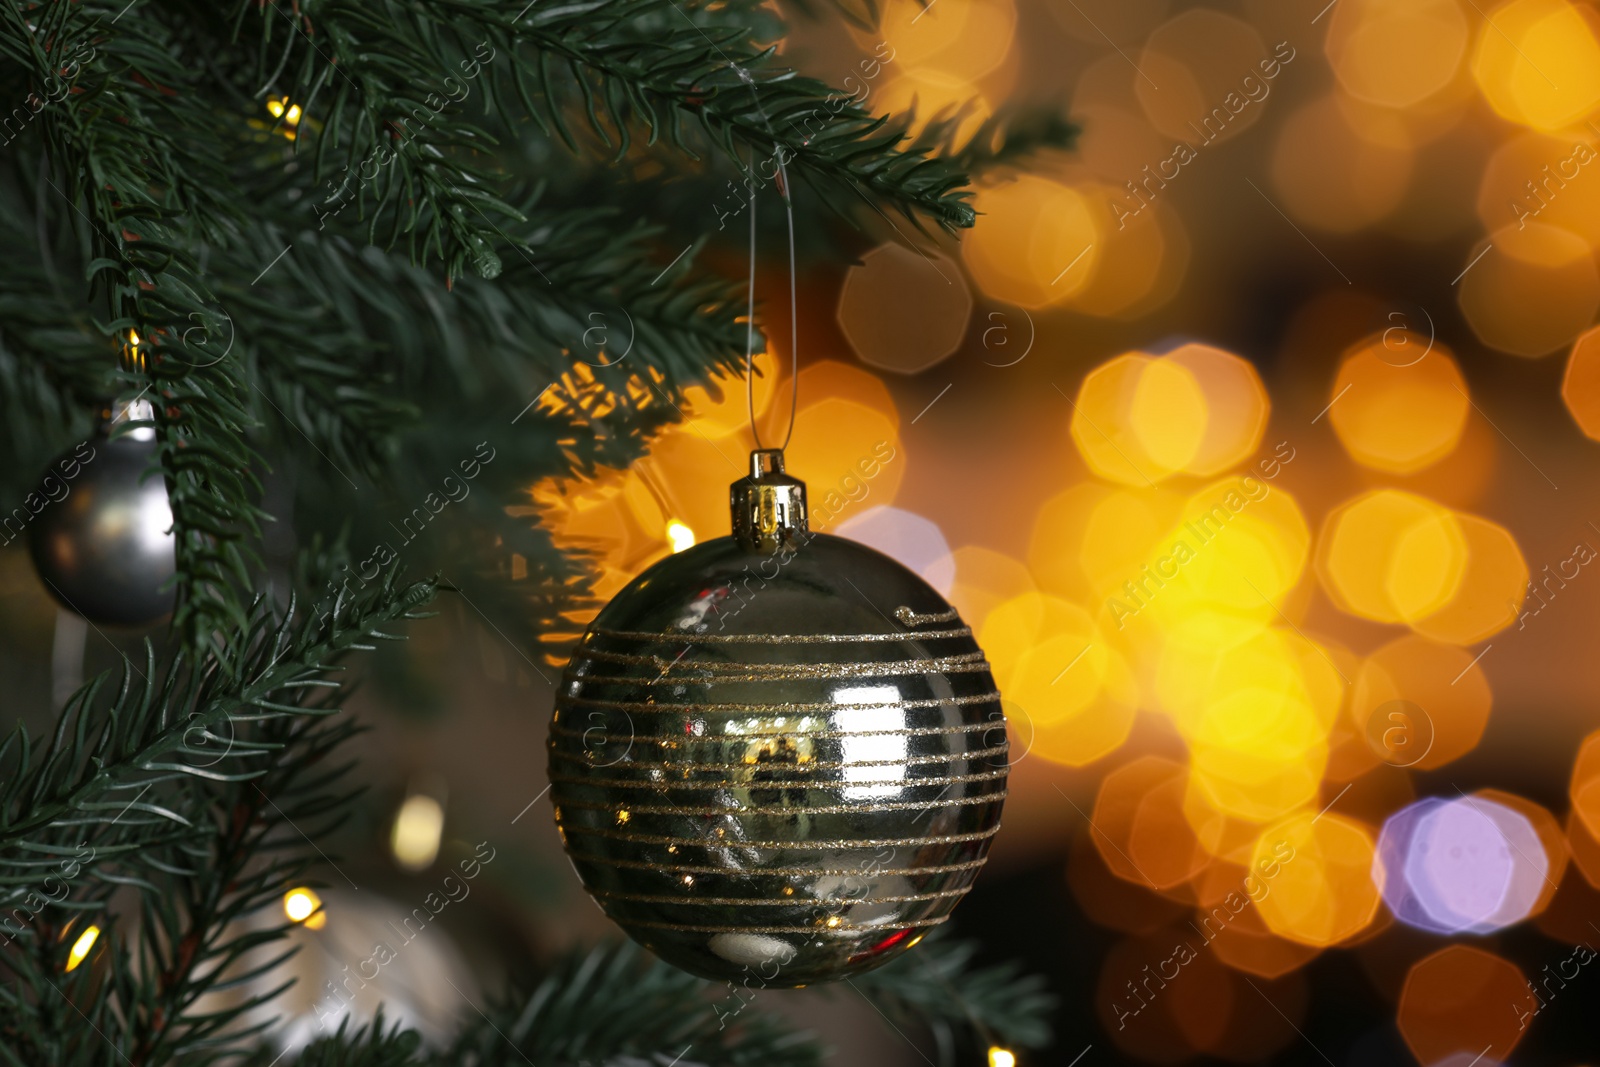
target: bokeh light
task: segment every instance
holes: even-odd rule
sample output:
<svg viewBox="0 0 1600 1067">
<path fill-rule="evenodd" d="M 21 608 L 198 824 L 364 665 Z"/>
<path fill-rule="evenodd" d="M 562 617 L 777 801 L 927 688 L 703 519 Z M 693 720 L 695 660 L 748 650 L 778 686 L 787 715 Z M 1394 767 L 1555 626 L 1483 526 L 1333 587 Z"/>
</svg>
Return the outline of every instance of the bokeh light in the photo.
<svg viewBox="0 0 1600 1067">
<path fill-rule="evenodd" d="M 1470 752 L 1481 739 L 1491 711 L 1492 695 L 1480 661 L 1469 651 L 1416 635 L 1405 635 L 1377 649 L 1364 660 L 1351 688 L 1350 713 L 1354 723 L 1371 741 L 1376 733 L 1381 743 L 1380 756 L 1393 765 L 1433 770 Z"/>
<path fill-rule="evenodd" d="M 1166 555 L 1153 558 L 1149 569 L 1134 578 L 1154 609 L 1173 617 L 1192 614 L 1196 607 L 1217 608 L 1240 614 L 1267 618 L 1275 614 L 1274 604 L 1297 584 L 1304 571 L 1310 548 L 1310 531 L 1296 501 L 1286 490 L 1274 488 L 1252 474 L 1222 479 L 1197 491 L 1183 506 Z"/>
<path fill-rule="evenodd" d="M 1312 814 L 1307 811 L 1264 830 L 1255 846 L 1251 866 L 1259 881 L 1257 907 L 1267 927 L 1281 938 L 1323 948 L 1355 937 L 1374 920 L 1380 897 L 1370 875 L 1375 848 L 1368 828 L 1335 813 Z"/>
<path fill-rule="evenodd" d="M 1180 767 L 1179 772 L 1152 785 L 1137 802 L 1127 842 L 1128 859 L 1159 890 L 1172 889 L 1186 883 L 1196 876 L 1212 858 L 1186 816 L 1185 801 L 1188 790 L 1188 771 Z"/>
<path fill-rule="evenodd" d="M 1024 652 L 1046 636 L 1073 628 L 1083 610 L 1076 605 L 1046 593 L 1028 591 L 1009 598 L 994 606 L 975 629 L 979 644 L 984 650 L 996 683 L 1002 692 L 1008 692 L 1009 679 Z"/>
<path fill-rule="evenodd" d="M 1570 850 L 1566 834 L 1554 815 L 1546 808 L 1526 798 L 1497 789 L 1488 788 L 1478 790 L 1471 794 L 1472 799 L 1513 811 L 1522 816 L 1534 830 L 1546 861 L 1548 869 L 1537 888 L 1537 894 L 1528 910 L 1528 917 L 1537 916 L 1547 908 L 1560 886 L 1570 861 Z"/>
<path fill-rule="evenodd" d="M 326 914 L 322 909 L 323 905 L 319 896 L 311 888 L 297 887 L 285 893 L 282 904 L 284 915 L 292 922 L 302 924 L 312 929 L 320 929 L 326 924 Z"/>
<path fill-rule="evenodd" d="M 1187 269 L 1190 249 L 1184 224 L 1165 203 L 1146 203 L 1123 190 L 1098 182 L 1084 182 L 1074 186 L 1096 215 L 1117 223 L 1103 227 L 1094 267 L 1083 286 L 1060 301 L 1062 306 L 1089 315 L 1127 320 L 1144 314 L 1170 299 Z"/>
<path fill-rule="evenodd" d="M 1071 4 L 1048 4 L 1047 10 L 1069 34 L 1081 41 L 1099 46 L 1107 39 L 1118 42 L 1142 39 L 1163 20 L 1172 0 L 1076 0 Z"/>
<path fill-rule="evenodd" d="M 1336 508 L 1326 519 L 1319 541 L 1315 568 L 1323 586 L 1339 609 L 1376 622 L 1409 623 L 1439 611 L 1457 594 L 1466 571 L 1469 547 L 1453 511 L 1416 494 L 1386 489 L 1369 492 Z"/>
<path fill-rule="evenodd" d="M 1600 43 L 1596 40 L 1593 10 L 1561 0 L 1512 0 L 1485 13 L 1473 56 L 1472 71 L 1481 92 L 1494 110 L 1507 120 L 1541 129 L 1557 129 L 1572 124 L 1600 105 Z"/>
<path fill-rule="evenodd" d="M 1170 860 L 1163 861 L 1157 870 L 1148 872 L 1134 858 L 1134 843 L 1143 804 L 1154 792 L 1176 785 L 1181 792 L 1189 773 L 1183 764 L 1164 757 L 1145 755 L 1112 770 L 1102 778 L 1090 819 L 1091 839 L 1108 869 L 1122 880 L 1153 889 L 1169 888 L 1187 880 L 1199 866 L 1193 854 L 1194 838 L 1179 839 L 1185 853 L 1178 864 L 1186 872 L 1175 877 Z M 1162 833 L 1160 826 L 1146 828 L 1147 843 L 1143 851 L 1148 854 L 1152 833 Z"/>
<path fill-rule="evenodd" d="M 682 407 L 686 426 L 694 433 L 717 441 L 747 432 L 752 410 L 757 421 L 768 412 L 776 389 L 777 361 L 769 351 L 754 353 L 751 361 L 755 371 L 748 379 L 743 376 L 716 379 L 712 384 L 692 386 L 685 390 Z"/>
<path fill-rule="evenodd" d="M 1157 554 L 1157 549 L 1169 535 L 1183 500 L 1178 494 L 1162 490 L 1129 489 L 1085 481 L 1046 500 L 1037 514 L 1028 549 L 1028 567 L 1041 588 L 1060 596 L 1098 601 L 1115 592 Z"/>
<path fill-rule="evenodd" d="M 1480 797 L 1428 798 L 1402 809 L 1387 820 L 1380 838 L 1373 875 L 1391 912 L 1406 924 L 1438 934 L 1487 933 L 1521 921 L 1533 913 L 1550 873 L 1550 863 L 1540 836 L 1529 819 L 1514 809 Z"/>
<path fill-rule="evenodd" d="M 1258 450 L 1269 417 L 1270 403 L 1266 389 L 1253 365 L 1237 355 L 1209 345 L 1188 342 L 1164 354 L 1160 360 L 1185 368 L 1194 377 L 1205 400 L 1206 424 L 1198 446 L 1184 467 L 1186 473 L 1204 477 L 1214 476 L 1242 463 Z"/>
<path fill-rule="evenodd" d="M 1040 176 L 1026 174 L 1010 182 L 980 187 L 972 199 L 973 208 L 986 216 L 984 225 L 965 237 L 961 245 L 963 262 L 974 283 L 989 297 L 1024 308 L 1037 309 L 1066 301 L 1087 287 L 1097 267 L 1102 228 L 1110 224 L 1110 218 L 1095 211 L 1093 201 L 1075 189 Z"/>
<path fill-rule="evenodd" d="M 1219 959 L 1229 967 L 1247 974 L 1270 980 L 1279 978 L 1306 965 L 1322 953 L 1321 946 L 1306 944 L 1279 936 L 1266 925 L 1259 908 L 1252 905 L 1240 908 L 1227 924 L 1218 926 L 1210 942 Z M 1252 888 L 1259 894 L 1266 883 L 1250 875 L 1252 881 L 1236 881 L 1233 892 L 1248 898 Z M 1217 912 L 1216 905 L 1196 912 L 1195 922 L 1205 930 L 1208 918 L 1215 923 Z M 1228 906 L 1226 896 L 1222 906 Z"/>
<path fill-rule="evenodd" d="M 1460 441 L 1471 408 L 1466 383 L 1450 352 L 1440 344 L 1415 335 L 1399 339 L 1388 332 L 1368 338 L 1346 352 L 1333 385 L 1328 417 L 1345 450 L 1358 464 L 1395 473 L 1410 474 L 1434 464 L 1450 453 Z"/>
<path fill-rule="evenodd" d="M 405 798 L 396 814 L 391 827 L 390 842 L 391 851 L 397 863 L 407 871 L 420 871 L 431 865 L 437 856 L 441 842 L 444 823 L 444 807 L 435 797 L 422 793 L 413 793 Z"/>
<path fill-rule="evenodd" d="M 1582 432 L 1591 439 L 1600 440 L 1600 326 L 1587 330 L 1577 338 L 1572 347 L 1562 383 L 1561 394 L 1568 411 Z"/>
<path fill-rule="evenodd" d="M 1027 567 L 1020 561 L 1002 553 L 978 545 L 962 545 L 950 554 L 955 566 L 955 575 L 948 598 L 974 632 L 979 630 L 993 608 L 1006 600 L 1038 590 Z"/>
<path fill-rule="evenodd" d="M 952 263 L 894 242 L 868 252 L 860 264 L 848 271 L 840 296 L 837 316 L 841 328 L 859 358 L 873 367 L 908 374 L 920 373 L 951 355 L 961 343 L 973 305 L 963 274 Z"/>
<path fill-rule="evenodd" d="M 1351 115 L 1352 105 L 1328 94 L 1297 109 L 1282 126 L 1271 163 L 1271 182 L 1285 212 L 1300 222 L 1321 230 L 1343 233 L 1366 228 L 1390 215 L 1400 206 L 1410 182 L 1414 152 L 1408 130 L 1396 117 L 1386 114 Z"/>
<path fill-rule="evenodd" d="M 1294 53 L 1270 54 L 1255 28 L 1240 19 L 1209 9 L 1191 9 L 1178 14 L 1151 33 L 1137 59 L 1137 75 L 1134 88 L 1150 122 L 1161 134 L 1192 145 L 1230 140 L 1259 120 L 1272 90 L 1272 80 L 1282 69 L 1282 60 Z"/>
<path fill-rule="evenodd" d="M 1457 0 L 1343 0 L 1330 12 L 1324 50 L 1342 88 L 1353 97 L 1375 104 L 1399 109 L 1414 105 L 1443 90 L 1459 72 L 1471 36 L 1468 15 Z"/>
<path fill-rule="evenodd" d="M 1437 640 L 1462 645 L 1475 644 L 1506 628 L 1517 619 L 1529 578 L 1527 563 L 1511 532 L 1498 524 L 1476 516 L 1457 512 L 1456 520 L 1467 546 L 1467 563 L 1455 594 L 1436 611 L 1412 622 L 1413 628 L 1419 633 Z"/>
<path fill-rule="evenodd" d="M 1012 46 L 1018 13 L 1012 0 L 972 0 L 945 10 L 913 0 L 883 0 L 875 34 L 861 36 L 869 51 L 885 42 L 892 46 L 893 62 L 917 69 L 930 69 L 971 79 L 982 76 L 998 67 L 1005 59 Z"/>
<path fill-rule="evenodd" d="M 1024 646 L 1007 678 L 1008 705 L 1013 704 L 1033 735 L 1031 754 L 1069 766 L 1084 766 L 1114 751 L 1127 739 L 1138 703 L 1138 693 L 1134 678 L 1122 656 L 1112 648 L 1086 611 L 1074 605 L 1058 604 L 1043 618 L 1035 637 Z M 998 625 L 996 618 L 1004 607 L 991 614 L 985 633 Z"/>
<path fill-rule="evenodd" d="M 1526 1032 L 1520 1011 L 1531 1013 L 1537 1006 L 1521 971 L 1510 961 L 1477 947 L 1457 944 L 1444 947 L 1416 963 L 1407 974 L 1397 1012 L 1397 1025 L 1409 1049 L 1421 1063 L 1432 1064 L 1458 1053 L 1502 1060 L 1507 1058 Z"/>
<path fill-rule="evenodd" d="M 948 595 L 955 580 L 956 564 L 944 535 L 937 524 L 924 517 L 902 509 L 889 506 L 875 506 L 851 515 L 837 526 L 835 533 L 877 549 L 915 572 L 943 595 Z"/>
<path fill-rule="evenodd" d="M 1528 357 L 1543 356 L 1569 343 L 1590 324 L 1600 306 L 1600 280 L 1589 243 L 1570 231 L 1538 221 L 1503 226 L 1474 248 L 1463 262 L 1464 273 L 1458 285 L 1460 309 L 1477 336 L 1484 344 L 1511 354 Z"/>
<path fill-rule="evenodd" d="M 1569 785 L 1569 793 L 1573 813 L 1582 821 L 1592 836 L 1600 839 L 1600 730 L 1587 736 L 1578 748 Z"/>
<path fill-rule="evenodd" d="M 1476 199 L 1477 216 L 1486 230 L 1493 231 L 1514 223 L 1520 226 L 1535 221 L 1572 232 L 1594 247 L 1600 247 L 1600 182 L 1587 181 L 1587 170 L 1600 156 L 1593 131 L 1582 126 L 1577 130 L 1552 133 L 1525 131 L 1504 142 L 1487 160 Z"/>
<path fill-rule="evenodd" d="M 1085 461 L 1098 476 L 1128 485 L 1153 485 L 1179 472 L 1208 475 L 1237 464 L 1257 448 L 1269 412 L 1266 393 L 1252 367 L 1232 354 L 1205 345 L 1187 344 L 1159 357 L 1131 351 L 1099 365 L 1085 377 L 1072 408 L 1071 437 Z"/>
<path fill-rule="evenodd" d="M 815 530 L 828 531 L 865 507 L 893 503 L 903 479 L 908 463 L 904 447 L 899 441 L 897 423 L 878 408 L 835 396 L 804 406 L 797 415 L 794 438 L 787 453 L 787 469 L 804 478 L 808 487 L 809 525 Z"/>
</svg>

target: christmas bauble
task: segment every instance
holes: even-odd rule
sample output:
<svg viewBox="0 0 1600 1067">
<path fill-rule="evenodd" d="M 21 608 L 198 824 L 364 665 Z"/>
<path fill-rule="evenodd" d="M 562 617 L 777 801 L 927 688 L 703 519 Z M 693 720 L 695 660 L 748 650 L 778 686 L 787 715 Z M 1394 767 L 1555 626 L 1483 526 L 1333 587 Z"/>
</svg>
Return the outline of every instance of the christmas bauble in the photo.
<svg viewBox="0 0 1600 1067">
<path fill-rule="evenodd" d="M 319 1038 L 331 1036 L 342 1026 L 370 1025 L 381 1006 L 386 1029 L 397 1026 L 415 1030 L 429 1046 L 447 1044 L 479 995 L 473 972 L 443 924 L 436 919 L 455 900 L 465 900 L 471 891 L 470 878 L 451 873 L 439 888 L 401 904 L 367 892 L 324 890 L 319 895 L 297 888 L 286 895 L 284 908 L 264 907 L 229 926 L 226 936 L 234 938 L 281 929 L 293 899 L 310 897 L 322 906 L 311 920 L 294 919 L 283 940 L 262 941 L 233 961 L 219 986 L 201 997 L 194 1007 L 197 1014 L 242 1010 L 238 1026 L 262 1026 L 264 1039 L 283 1052 L 297 1052 Z"/>
<path fill-rule="evenodd" d="M 44 503 L 30 525 L 30 547 L 36 570 L 50 591 L 65 606 L 97 624 L 139 626 L 157 622 L 174 609 L 174 590 L 162 587 L 175 573 L 175 543 L 168 492 L 156 464 L 155 431 L 144 426 L 111 439 L 108 422 L 92 439 L 55 461 L 36 493 Z M 148 405 L 142 401 L 123 406 L 120 418 L 149 419 Z"/>
<path fill-rule="evenodd" d="M 917 575 L 869 547 L 805 529 L 804 485 L 783 473 L 781 452 L 761 451 L 753 455 L 753 474 L 732 486 L 735 536 L 707 541 L 659 562 L 622 590 L 596 617 L 565 669 L 551 726 L 549 767 L 557 824 L 576 871 L 601 907 L 634 938 L 669 962 L 702 976 L 789 987 L 850 976 L 888 961 L 946 918 L 975 880 L 999 823 L 1009 765 L 1001 701 L 983 654 L 953 608 Z"/>
</svg>

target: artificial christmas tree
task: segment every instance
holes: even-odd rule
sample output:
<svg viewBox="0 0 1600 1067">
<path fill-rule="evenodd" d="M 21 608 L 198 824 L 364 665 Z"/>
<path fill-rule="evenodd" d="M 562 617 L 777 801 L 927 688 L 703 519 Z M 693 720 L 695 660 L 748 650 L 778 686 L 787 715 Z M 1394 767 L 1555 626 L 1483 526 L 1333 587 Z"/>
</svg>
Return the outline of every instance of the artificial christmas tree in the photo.
<svg viewBox="0 0 1600 1067">
<path fill-rule="evenodd" d="M 239 1024 L 276 991 L 267 965 L 250 995 L 223 1012 L 196 1008 L 242 957 L 283 932 L 246 923 L 327 860 L 316 844 L 350 807 L 333 754 L 357 728 L 332 702 L 337 659 L 386 637 L 440 595 L 460 596 L 530 654 L 575 634 L 569 613 L 586 599 L 588 567 L 510 505 L 534 482 L 626 466 L 679 414 L 685 390 L 737 370 L 747 354 L 742 286 L 700 268 L 700 252 L 725 240 L 726 186 L 771 193 L 780 168 L 805 191 L 813 217 L 955 231 L 974 222 L 963 191 L 968 171 L 1070 139 L 1071 128 L 1048 112 L 993 118 L 957 152 L 950 115 L 909 138 L 907 118 L 888 121 L 772 60 L 784 26 L 763 3 L 596 0 L 575 4 L 440 0 L 152 5 L 55 0 L 2 8 L 0 85 L 8 163 L 0 173 L 0 406 L 6 443 L 5 500 L 23 499 L 50 458 L 87 436 L 103 406 L 136 400 L 173 519 L 172 619 L 119 678 L 97 677 L 49 720 L 49 742 L 36 743 L 24 722 L 0 750 L 1 1052 L 12 1063 L 274 1062 L 272 1034 Z M 346 1030 L 303 1052 L 302 1062 L 602 1062 L 629 1055 L 663 1063 L 692 1043 L 698 1063 L 812 1063 L 818 1049 L 750 1011 L 731 1028 L 684 1006 L 702 999 L 705 984 L 628 952 L 599 949 L 508 991 L 437 1055 L 404 1035 Z M 929 965 L 872 976 L 883 1003 L 974 1022 L 985 1040 L 1039 1040 L 1037 988 L 993 972 L 966 972 L 947 946 Z M 626 320 L 626 345 L 592 332 L 597 314 Z M 804 227 L 804 255 L 832 248 L 821 225 Z"/>
</svg>

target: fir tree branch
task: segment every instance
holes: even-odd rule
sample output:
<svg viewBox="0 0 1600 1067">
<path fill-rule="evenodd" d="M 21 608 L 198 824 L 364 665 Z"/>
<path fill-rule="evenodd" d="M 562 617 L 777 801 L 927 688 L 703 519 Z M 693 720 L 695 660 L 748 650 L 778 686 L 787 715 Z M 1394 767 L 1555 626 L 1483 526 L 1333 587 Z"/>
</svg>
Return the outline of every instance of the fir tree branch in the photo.
<svg viewBox="0 0 1600 1067">
<path fill-rule="evenodd" d="M 1056 1003 L 1040 975 L 1021 975 L 1016 964 L 974 968 L 970 965 L 979 947 L 974 943 L 953 941 L 942 935 L 930 935 L 917 950 L 852 981 L 891 1018 L 971 1026 L 984 1038 L 1015 1047 L 1038 1048 L 1050 1043 L 1049 1016 Z"/>
<path fill-rule="evenodd" d="M 1074 147 L 1081 129 L 1052 106 L 1001 109 L 986 119 L 961 148 L 955 150 L 948 141 L 959 125 L 959 119 L 953 116 L 947 123 L 929 122 L 929 128 L 938 152 L 968 174 L 979 175 L 1004 167 L 1017 165 L 1044 151 L 1066 151 Z"/>
<path fill-rule="evenodd" d="M 490 1005 L 483 1025 L 468 1026 L 443 1058 L 443 1063 L 509 1066 L 522 1063 L 615 1063 L 632 1057 L 647 1063 L 669 1063 L 672 1056 L 709 1067 L 819 1067 L 822 1051 L 809 1035 L 796 1032 L 762 1012 L 749 1012 L 733 1026 L 726 1026 L 705 995 L 714 986 L 650 957 L 629 942 L 570 953 L 531 989 L 511 993 Z"/>
<path fill-rule="evenodd" d="M 243 653 L 234 674 L 220 673 L 214 664 L 196 672 L 180 654 L 158 671 L 151 651 L 144 672 L 127 663 L 116 698 L 102 716 L 91 707 L 105 680 L 91 681 L 62 716 L 50 743 L 36 755 L 25 726 L 20 726 L 0 746 L 0 766 L 11 769 L 0 792 L 0 850 L 26 849 L 41 835 L 65 825 L 96 825 L 122 810 L 185 824 L 183 814 L 137 798 L 149 787 L 187 775 L 217 781 L 247 781 L 263 772 L 233 765 L 259 757 L 269 749 L 230 742 L 227 728 L 240 723 L 264 722 L 288 716 L 329 715 L 334 710 L 299 703 L 301 691 L 331 686 L 332 658 L 351 649 L 367 649 L 384 626 L 411 617 L 434 595 L 434 582 L 421 582 L 395 589 L 392 571 L 377 591 L 358 601 L 341 600 L 325 617 L 296 624 L 292 611 L 279 621 L 258 600 L 249 625 L 229 638 Z"/>
<path fill-rule="evenodd" d="M 275 3 L 259 10 L 261 47 L 250 76 L 303 105 L 296 142 L 315 145 L 318 184 L 343 160 L 318 216 L 355 207 L 374 240 L 384 228 L 388 247 L 403 233 L 410 234 L 414 259 L 439 254 L 453 279 L 470 262 L 483 277 L 494 277 L 504 257 L 493 251 L 494 237 L 520 218 L 515 208 L 491 191 L 492 174 L 480 161 L 496 147 L 493 134 L 460 116 L 461 105 L 477 87 L 513 131 L 523 115 L 537 119 L 546 133 L 577 149 L 576 120 L 619 160 L 641 139 L 646 147 L 660 140 L 697 157 L 685 120 L 699 127 L 708 145 L 770 180 L 781 161 L 842 211 L 860 199 L 875 210 L 894 209 L 920 225 L 925 218 L 948 230 L 972 225 L 960 168 L 917 148 L 902 148 L 907 123 L 875 118 L 823 84 L 771 66 L 772 52 L 750 44 L 752 27 L 768 17 L 744 2 L 711 8 L 669 0 L 593 0 L 555 7 L 503 0 L 485 4 L 443 0 L 388 0 L 379 11 L 344 0 L 306 0 L 297 19 Z M 281 57 L 269 37 L 297 33 L 303 40 L 285 39 Z"/>
<path fill-rule="evenodd" d="M 948 231 L 971 226 L 975 216 L 962 189 L 967 179 L 955 165 L 905 143 L 906 121 L 875 118 L 826 84 L 771 66 L 773 51 L 752 46 L 746 26 L 699 25 L 691 16 L 700 6 L 667 2 L 679 20 L 660 25 L 661 0 L 590 0 L 557 8 L 533 6 L 506 28 L 541 54 L 536 70 L 514 67 L 521 95 L 531 103 L 535 85 L 544 92 L 544 122 L 571 144 L 574 138 L 561 104 L 576 93 L 591 129 L 621 157 L 628 149 L 635 128 L 652 144 L 661 139 L 692 153 L 683 125 L 684 118 L 694 119 L 713 145 L 762 180 L 771 180 L 780 163 L 812 185 L 822 200 L 841 211 L 859 199 L 877 211 L 892 208 L 920 226 L 925 218 Z M 466 7 L 452 0 L 417 0 L 457 11 Z M 565 84 L 552 81 L 561 65 L 568 80 Z M 519 5 L 501 0 L 503 11 Z"/>
<path fill-rule="evenodd" d="M 65 1006 L 85 1019 L 106 1021 L 100 1037 L 122 1063 L 204 1063 L 238 1052 L 238 1043 L 252 1035 L 233 1026 L 241 1014 L 271 998 L 281 987 L 255 991 L 229 1008 L 196 1012 L 197 1001 L 241 956 L 281 936 L 282 928 L 250 929 L 237 921 L 277 899 L 322 854 L 310 842 L 325 835 L 352 798 L 338 786 L 344 768 L 328 766 L 327 759 L 357 728 L 325 700 L 333 660 L 346 650 L 368 648 L 393 623 L 417 617 L 435 589 L 432 582 L 398 586 L 391 578 L 357 601 L 336 603 L 324 617 L 295 624 L 292 611 L 280 621 L 258 603 L 251 630 L 233 636 L 234 646 L 249 649 L 238 675 L 188 672 L 180 655 L 157 672 L 152 661 L 142 689 L 125 676 L 122 692 L 105 710 L 91 714 L 104 679 L 83 689 L 60 720 L 52 743 L 37 752 L 21 729 L 0 748 L 0 765 L 11 771 L 0 804 L 0 870 L 24 870 L 29 854 L 60 855 L 60 835 L 86 836 L 90 855 L 69 877 L 76 914 L 92 913 L 110 950 L 105 981 L 88 983 L 88 966 L 74 978 L 58 980 L 65 949 L 55 911 L 39 908 L 14 935 L 21 949 L 0 955 L 0 964 L 18 977 L 14 987 L 0 987 L 0 1050 L 16 1062 L 69 1062 L 68 1047 L 88 1050 L 70 1062 L 98 1062 L 106 1049 L 57 1030 Z M 138 889 L 141 919 L 135 939 L 125 940 L 107 903 L 110 890 L 120 885 Z M 159 673 L 164 700 L 150 700 Z"/>
<path fill-rule="evenodd" d="M 238 589 L 249 584 L 244 536 L 259 535 L 260 510 L 251 502 L 260 487 L 249 470 L 255 457 L 242 438 L 250 419 L 241 402 L 241 381 L 227 364 L 203 364 L 205 354 L 190 350 L 182 331 L 214 304 L 192 251 L 195 236 L 222 231 L 220 210 L 227 184 L 217 162 L 199 162 L 194 173 L 179 166 L 194 156 L 178 149 L 176 130 L 199 136 L 214 129 L 210 112 L 195 102 L 195 74 L 175 59 L 160 21 L 133 17 L 124 23 L 111 5 L 57 1 L 25 16 L 13 5 L 4 6 L 0 49 L 25 64 L 37 93 L 68 89 L 38 113 L 34 125 L 64 189 L 47 173 L 44 178 L 88 227 L 87 238 L 96 251 L 86 270 L 92 287 L 103 285 L 111 317 L 100 329 L 114 336 L 137 330 L 143 344 L 132 362 L 129 392 L 147 391 L 154 405 L 159 459 L 167 482 L 177 541 L 179 597 L 172 624 L 194 648 L 213 647 L 218 630 L 246 618 Z"/>
<path fill-rule="evenodd" d="M 343 1020 L 335 1033 L 310 1043 L 294 1060 L 296 1067 L 422 1067 L 429 1062 L 416 1032 L 400 1028 L 386 1029 L 381 1006 L 369 1026 L 351 1026 L 348 1017 Z M 270 1047 L 264 1047 L 248 1061 L 249 1067 L 270 1067 L 276 1055 Z"/>
</svg>

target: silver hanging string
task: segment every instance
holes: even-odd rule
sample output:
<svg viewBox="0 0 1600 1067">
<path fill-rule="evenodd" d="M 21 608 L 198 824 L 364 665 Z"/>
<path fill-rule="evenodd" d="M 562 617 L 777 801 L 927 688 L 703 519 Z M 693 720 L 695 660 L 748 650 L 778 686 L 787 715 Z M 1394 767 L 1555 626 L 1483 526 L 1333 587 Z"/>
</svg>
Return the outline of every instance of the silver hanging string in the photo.
<svg viewBox="0 0 1600 1067">
<path fill-rule="evenodd" d="M 784 151 L 756 92 L 754 79 L 747 71 L 734 65 L 738 75 L 749 87 L 757 110 L 772 137 L 776 166 L 776 183 L 785 208 L 788 238 L 789 291 L 791 308 L 791 403 L 787 429 L 778 450 L 786 450 L 791 440 L 796 419 L 798 383 L 798 318 L 794 218 L 792 200 L 783 156 Z M 747 294 L 747 338 L 746 373 L 747 414 L 757 449 L 764 448 L 754 411 L 753 388 L 754 321 L 757 238 L 757 184 L 752 182 L 750 188 L 749 276 Z M 752 147 L 751 162 L 748 166 L 747 176 L 756 177 L 755 152 Z"/>
</svg>

